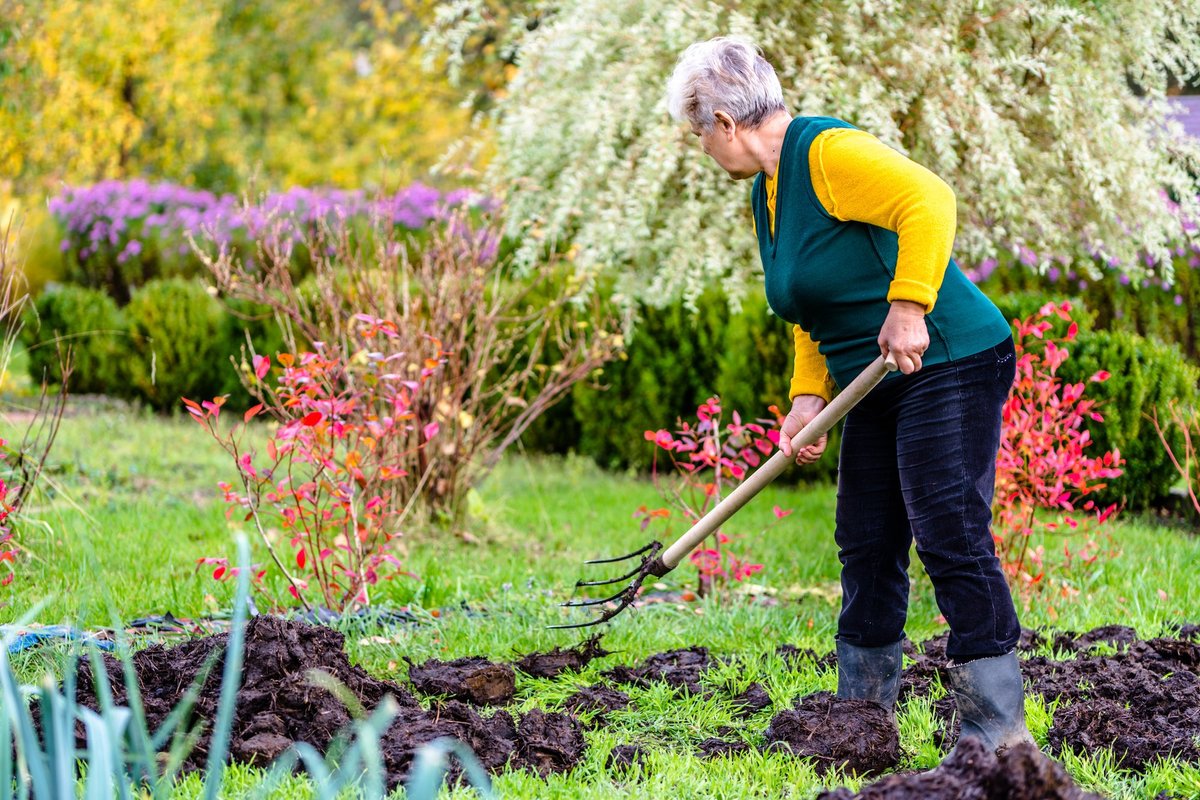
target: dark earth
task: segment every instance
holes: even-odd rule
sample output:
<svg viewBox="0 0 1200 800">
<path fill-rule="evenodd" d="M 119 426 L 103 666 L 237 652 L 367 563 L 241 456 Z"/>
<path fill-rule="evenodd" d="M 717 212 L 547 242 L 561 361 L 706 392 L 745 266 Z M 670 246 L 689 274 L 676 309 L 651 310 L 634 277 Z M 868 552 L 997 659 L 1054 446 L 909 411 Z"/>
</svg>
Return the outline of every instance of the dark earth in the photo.
<svg viewBox="0 0 1200 800">
<path fill-rule="evenodd" d="M 900 757 L 899 732 L 883 707 L 870 701 L 841 699 L 828 692 L 819 692 L 799 699 L 792 709 L 781 711 L 772 718 L 765 734 L 768 747 L 786 749 L 802 757 L 813 759 L 818 773 L 823 775 L 829 768 L 838 767 L 866 776 L 874 775 L 896 766 Z"/>
<path fill-rule="evenodd" d="M 247 624 L 243 676 L 237 699 L 230 754 L 235 761 L 265 764 L 296 742 L 307 742 L 323 752 L 352 717 L 342 702 L 308 678 L 311 671 L 323 671 L 345 686 L 368 712 L 390 694 L 400 710 L 380 743 L 391 786 L 403 780 L 419 747 L 441 736 L 454 736 L 469 745 L 490 772 L 523 768 L 543 776 L 570 771 L 585 755 L 584 726 L 606 726 L 609 714 L 633 707 L 629 695 L 617 687 L 667 684 L 680 693 L 724 699 L 743 722 L 697 744 L 695 752 L 703 758 L 722 758 L 753 749 L 783 749 L 813 760 L 820 773 L 835 768 L 871 776 L 895 768 L 901 755 L 896 729 L 880 707 L 820 692 L 799 698 L 767 719 L 773 704 L 764 687 L 754 683 L 736 695 L 705 682 L 704 673 L 718 662 L 701 646 L 654 654 L 636 666 L 619 665 L 602 672 L 602 682 L 576 686 L 559 713 L 533 709 L 521 715 L 499 706 L 511 704 L 521 675 L 555 680 L 609 655 L 594 638 L 574 648 L 531 654 L 509 665 L 474 657 L 409 665 L 410 686 L 377 679 L 347 660 L 343 636 L 330 628 L 261 615 Z M 1125 768 L 1138 770 L 1160 755 L 1200 763 L 1200 647 L 1197 626 L 1183 626 L 1175 636 L 1140 641 L 1130 627 L 1109 626 L 1084 633 L 1062 632 L 1048 638 L 1027 630 L 1019 646 L 1027 690 L 1060 701 L 1048 737 L 1052 753 L 1110 748 Z M 971 744 L 960 749 L 936 772 L 884 778 L 855 795 L 843 789 L 821 795 L 829 800 L 852 798 L 1086 798 L 1059 767 L 1032 748 L 1016 748 L 998 758 Z M 151 732 L 157 729 L 208 665 L 188 725 L 201 729 L 186 768 L 203 768 L 209 743 L 207 728 L 216 715 L 226 633 L 167 647 L 153 644 L 132 657 Z M 902 696 L 927 694 L 945 664 L 945 636 L 907 647 Z M 640 745 L 626 744 L 613 748 L 604 761 L 614 774 L 645 766 L 647 753 Z M 792 666 L 806 660 L 825 670 L 835 668 L 836 658 L 783 644 L 776 653 Z M 127 703 L 120 661 L 105 654 L 104 663 L 116 704 Z M 944 725 L 943 742 L 947 750 L 955 738 L 953 699 L 943 697 L 933 705 Z M 90 666 L 86 661 L 79 666 L 79 703 L 98 708 Z"/>
<path fill-rule="evenodd" d="M 572 768 L 585 753 L 581 724 L 571 715 L 533 710 L 517 717 L 502 709 L 485 718 L 472 706 L 457 700 L 438 701 L 425 711 L 406 687 L 374 678 L 346 659 L 343 635 L 329 628 L 260 615 L 247 624 L 243 678 L 237 697 L 230 752 L 235 761 L 265 764 L 295 742 L 306 741 L 323 752 L 351 718 L 344 705 L 325 689 L 316 687 L 307 677 L 309 670 L 321 670 L 341 682 L 369 712 L 387 695 L 393 696 L 400 710 L 380 743 L 391 786 L 406 776 L 415 752 L 423 745 L 442 736 L 453 736 L 469 744 L 485 767 L 494 772 L 508 767 L 532 770 L 544 776 Z M 150 731 L 157 730 L 211 657 L 213 663 L 192 711 L 193 721 L 206 724 L 185 766 L 197 770 L 204 766 L 209 744 L 208 725 L 215 719 L 220 689 L 222 653 L 229 635 L 221 634 L 169 647 L 153 645 L 132 656 Z M 462 663 L 452 662 L 463 682 L 451 692 L 439 683 L 436 694 L 469 697 L 479 694 L 491 703 L 496 696 L 491 688 L 480 689 L 476 677 L 483 674 L 487 688 L 493 686 L 492 676 L 504 670 L 466 669 Z M 107 654 L 103 659 L 116 704 L 126 704 L 121 663 Z M 85 661 L 79 666 L 78 699 L 81 704 L 98 709 L 90 667 Z"/>
<path fill-rule="evenodd" d="M 866 787 L 858 793 L 842 788 L 820 794 L 817 800 L 1032 800 L 1098 800 L 1100 796 L 1082 791 L 1071 780 L 1063 768 L 1043 755 L 1034 745 L 1020 744 L 996 757 L 976 739 L 970 738 L 935 770 L 909 775 L 892 775 Z"/>
<path fill-rule="evenodd" d="M 600 635 L 596 635 L 574 648 L 561 649 L 557 647 L 545 653 L 535 653 L 527 655 L 515 662 L 514 666 L 522 672 L 533 677 L 553 679 L 568 671 L 580 671 L 595 659 L 602 658 L 612 654 L 599 645 Z"/>
</svg>

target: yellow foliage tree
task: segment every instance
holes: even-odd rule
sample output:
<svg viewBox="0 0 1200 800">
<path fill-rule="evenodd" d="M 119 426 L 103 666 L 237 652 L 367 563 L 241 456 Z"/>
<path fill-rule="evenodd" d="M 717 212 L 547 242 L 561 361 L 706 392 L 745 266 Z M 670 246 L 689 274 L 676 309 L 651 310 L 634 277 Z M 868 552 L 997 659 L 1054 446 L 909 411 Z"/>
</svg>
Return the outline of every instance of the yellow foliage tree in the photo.
<svg viewBox="0 0 1200 800">
<path fill-rule="evenodd" d="M 145 176 L 221 190 L 237 190 L 256 177 L 261 188 L 319 184 L 366 187 L 407 180 L 426 171 L 468 121 L 439 75 L 424 69 L 417 36 L 373 12 L 374 3 L 312 3 L 305 0 L 113 0 L 0 0 L 0 113 L 0 169 L 13 180 L 17 195 L 37 195 L 67 183 Z"/>
</svg>

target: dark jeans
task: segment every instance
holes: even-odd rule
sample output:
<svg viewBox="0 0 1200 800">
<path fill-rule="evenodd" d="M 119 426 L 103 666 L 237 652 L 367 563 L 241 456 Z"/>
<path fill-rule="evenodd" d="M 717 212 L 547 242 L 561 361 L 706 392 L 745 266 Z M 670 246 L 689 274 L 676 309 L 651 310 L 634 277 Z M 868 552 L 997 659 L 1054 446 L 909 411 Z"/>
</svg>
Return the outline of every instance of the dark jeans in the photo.
<svg viewBox="0 0 1200 800">
<path fill-rule="evenodd" d="M 996 555 L 990 525 L 1002 407 L 1015 377 L 1015 355 L 1011 339 L 978 354 L 884 381 L 846 417 L 841 447 L 835 537 L 841 553 L 843 598 L 837 638 L 855 646 L 875 647 L 901 640 L 907 613 L 909 548 L 915 538 L 917 553 L 931 579 L 937 603 L 950 627 L 947 657 L 958 662 L 1006 653 L 1018 643 L 1020 629 L 1012 598 Z"/>
</svg>

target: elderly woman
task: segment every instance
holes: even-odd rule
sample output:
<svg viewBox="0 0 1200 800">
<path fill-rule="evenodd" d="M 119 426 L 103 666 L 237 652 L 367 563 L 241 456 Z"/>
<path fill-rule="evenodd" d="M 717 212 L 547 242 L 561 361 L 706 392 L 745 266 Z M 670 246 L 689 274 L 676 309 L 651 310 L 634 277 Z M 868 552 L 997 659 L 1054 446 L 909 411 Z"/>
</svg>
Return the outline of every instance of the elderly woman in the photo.
<svg viewBox="0 0 1200 800">
<path fill-rule="evenodd" d="M 995 306 L 964 276 L 950 256 L 956 225 L 955 196 L 937 176 L 850 124 L 831 117 L 792 117 L 786 108 L 777 74 L 751 42 L 731 36 L 691 45 L 681 56 L 667 87 L 670 113 L 688 124 L 705 152 L 735 180 L 754 178 L 751 204 L 770 308 L 794 326 L 795 366 L 790 392 L 792 402 L 779 446 L 799 463 L 811 463 L 823 453 L 825 441 L 793 453 L 789 441 L 844 386 L 881 353 L 892 356 L 900 367 L 846 416 L 840 453 L 835 537 L 841 562 L 842 606 L 837 628 L 838 697 L 874 700 L 893 714 L 898 694 L 909 585 L 907 570 L 912 541 L 931 579 L 938 605 L 950 626 L 948 675 L 965 736 L 976 736 L 997 750 L 1031 739 L 1024 721 L 1022 678 L 1014 649 L 1021 630 L 990 531 L 995 459 L 999 444 L 1002 407 L 1014 377 L 1015 355 L 1009 326 Z"/>
</svg>

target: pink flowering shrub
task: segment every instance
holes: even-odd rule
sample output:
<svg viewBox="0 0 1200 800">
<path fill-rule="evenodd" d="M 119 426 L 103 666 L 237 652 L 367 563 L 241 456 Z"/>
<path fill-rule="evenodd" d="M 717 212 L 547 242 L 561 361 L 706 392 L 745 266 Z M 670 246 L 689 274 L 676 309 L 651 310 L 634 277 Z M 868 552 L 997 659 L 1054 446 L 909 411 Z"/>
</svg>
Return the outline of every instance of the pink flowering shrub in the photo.
<svg viewBox="0 0 1200 800">
<path fill-rule="evenodd" d="M 1017 375 L 1003 412 L 1002 440 L 997 460 L 994 535 L 998 554 L 1009 580 L 1023 592 L 1051 588 L 1065 596 L 1073 595 L 1072 574 L 1092 566 L 1103 552 L 1097 538 L 1102 526 L 1117 513 L 1117 505 L 1097 505 L 1092 495 L 1122 473 L 1120 452 L 1091 453 L 1086 421 L 1103 422 L 1094 400 L 1086 397 L 1086 383 L 1065 383 L 1056 373 L 1069 356 L 1069 346 L 1078 334 L 1078 326 L 1070 317 L 1071 305 L 1066 302 L 1059 305 L 1048 303 L 1028 319 L 1016 320 Z M 1042 544 L 1034 544 L 1034 533 L 1071 534 L 1062 538 L 1061 558 L 1053 557 Z M 1109 374 L 1102 370 L 1089 377 L 1091 383 L 1108 380 Z M 1066 324 L 1064 333 L 1054 333 L 1063 327 L 1056 319 Z"/>
<path fill-rule="evenodd" d="M 426 353 L 410 353 L 388 345 L 398 337 L 396 323 L 358 313 L 350 340 L 340 347 L 318 342 L 312 351 L 279 354 L 275 365 L 267 356 L 254 356 L 251 389 L 259 401 L 226 431 L 219 426 L 224 397 L 199 403 L 184 399 L 188 412 L 214 436 L 236 465 L 237 480 L 220 484 L 231 515 L 236 512 L 255 525 L 276 569 L 287 582 L 289 594 L 309 609 L 316 602 L 337 611 L 370 604 L 370 589 L 381 580 L 406 575 L 396 549 L 403 522 L 420 489 L 404 479 L 425 469 L 424 449 L 439 435 L 438 422 L 419 422 L 417 407 L 430 402 L 426 385 L 441 370 L 449 355 L 437 339 L 426 339 Z M 245 444 L 250 421 L 263 413 L 277 422 L 261 449 Z M 213 567 L 213 578 L 223 580 L 238 574 L 224 557 L 200 558 L 200 565 Z M 267 592 L 265 578 L 271 567 L 255 565 L 253 579 L 260 591 Z"/>
<path fill-rule="evenodd" d="M 653 509 L 643 505 L 634 514 L 645 531 L 652 524 L 658 525 L 662 536 L 679 535 L 696 523 L 774 451 L 779 435 L 778 411 L 772 407 L 775 418 L 744 422 L 738 412 L 732 412 L 731 421 L 723 425 L 723 410 L 715 397 L 698 406 L 695 423 L 680 420 L 678 431 L 645 431 L 644 438 L 656 446 L 653 470 L 654 483 L 667 506 Z M 720 585 L 743 580 L 763 570 L 743 549 L 729 547 L 741 536 L 719 529 L 708 546 L 697 548 L 690 557 L 698 571 L 701 594 L 710 593 Z M 659 467 L 659 451 L 665 454 L 671 466 L 665 475 Z M 775 506 L 774 511 L 777 521 L 792 513 Z"/>
</svg>

